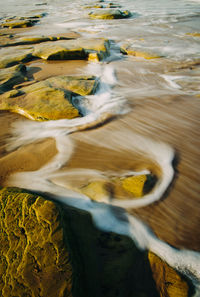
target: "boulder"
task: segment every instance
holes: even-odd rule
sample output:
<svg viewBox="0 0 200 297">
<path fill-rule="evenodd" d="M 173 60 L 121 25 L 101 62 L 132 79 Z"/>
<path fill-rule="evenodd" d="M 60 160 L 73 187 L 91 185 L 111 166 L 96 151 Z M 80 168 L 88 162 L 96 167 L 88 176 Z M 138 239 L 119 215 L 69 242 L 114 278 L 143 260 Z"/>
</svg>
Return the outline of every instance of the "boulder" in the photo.
<svg viewBox="0 0 200 297">
<path fill-rule="evenodd" d="M 83 59 L 90 59 L 90 55 L 95 55 L 96 59 L 101 60 L 105 57 L 109 55 L 109 41 L 105 39 L 81 39 L 76 40 L 58 41 L 51 43 L 52 42 L 47 42 L 43 44 L 36 45 L 33 54 L 35 56 L 47 60 L 62 60 Z"/>
<path fill-rule="evenodd" d="M 136 47 L 129 45 L 122 45 L 120 48 L 121 53 L 126 54 L 124 55 L 129 55 L 142 58 L 147 59 L 151 59 L 160 58 L 163 56 L 160 56 L 154 53 L 149 52 L 148 50 L 146 51 L 144 51 L 139 48 L 137 49 Z"/>
<path fill-rule="evenodd" d="M 99 19 L 121 19 L 131 17 L 131 15 L 130 11 L 127 10 L 123 11 L 116 9 L 103 9 L 105 10 L 100 9 L 102 10 L 97 10 L 90 13 L 89 14 L 90 18 Z"/>
<path fill-rule="evenodd" d="M 57 296 L 62 297 L 68 297 L 72 296 L 72 268 L 67 240 L 63 228 L 61 215 L 59 209 L 54 203 L 44 199 L 40 196 L 31 194 L 25 191 L 15 188 L 4 188 L 0 190 L 0 240 L 1 244 L 0 255 L 0 294 L 2 297 L 13 296 L 23 296 L 32 297 L 39 296 L 44 297 L 46 296 L 53 297 Z"/>
<path fill-rule="evenodd" d="M 32 49 L 25 49 L 13 48 L 12 51 L 7 51 L 7 47 L 5 52 L 5 49 L 1 49 L 0 65 L 0 69 L 12 66 L 20 63 L 29 61 L 33 58 L 32 55 Z"/>
<path fill-rule="evenodd" d="M 26 73 L 26 66 L 22 64 L 21 64 L 9 68 L 0 70 L 0 92 L 2 92 L 2 93 L 11 89 L 14 85 L 19 84 L 27 80 Z"/>
<path fill-rule="evenodd" d="M 152 272 L 160 297 L 186 297 L 191 296 L 190 292 L 189 291 L 189 286 L 186 280 L 183 276 L 174 269 L 171 267 L 157 256 L 151 252 L 148 252 L 148 257 Z"/>
<path fill-rule="evenodd" d="M 80 116 L 82 102 L 84 99 L 79 95 L 83 96 L 93 94 L 97 88 L 98 82 L 97 78 L 93 76 L 57 76 L 31 85 L 20 89 L 16 92 L 12 91 L 4 94 L 0 97 L 0 110 L 7 110 L 21 114 L 30 119 L 39 121 L 50 120 L 54 120 L 66 118 L 71 119 Z"/>
</svg>

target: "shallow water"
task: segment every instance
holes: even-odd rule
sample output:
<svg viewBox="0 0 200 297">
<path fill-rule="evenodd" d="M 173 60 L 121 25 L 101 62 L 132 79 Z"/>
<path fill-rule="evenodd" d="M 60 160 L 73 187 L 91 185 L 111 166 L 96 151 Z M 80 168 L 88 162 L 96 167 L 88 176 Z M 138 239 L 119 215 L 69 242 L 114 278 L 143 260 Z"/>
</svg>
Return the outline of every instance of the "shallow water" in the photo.
<svg viewBox="0 0 200 297">
<path fill-rule="evenodd" d="M 35 61 L 27 65 L 35 79 L 43 79 L 56 74 L 88 74 L 97 75 L 101 80 L 101 87 L 96 95 L 87 97 L 81 105 L 84 117 L 80 119 L 43 122 L 33 122 L 4 112 L 0 114 L 0 120 L 3 128 L 1 132 L 1 180 L 3 185 L 17 186 L 49 193 L 58 199 L 82 209 L 86 209 L 91 212 L 98 227 L 131 236 L 140 247 L 152 250 L 171 265 L 191 276 L 199 286 L 200 278 L 199 274 L 200 268 L 199 253 L 200 249 L 199 206 L 199 167 L 200 163 L 199 148 L 199 108 L 200 38 L 187 34 L 199 32 L 200 5 L 199 1 L 155 1 L 117 1 L 124 9 L 128 9 L 134 14 L 130 19 L 118 20 L 90 20 L 87 15 L 92 9 L 84 9 L 84 5 L 90 5 L 93 1 L 44 1 L 35 0 L 30 3 L 21 1 L 8 1 L 2 6 L 1 17 L 32 15 L 47 11 L 47 15 L 39 24 L 27 31 L 22 30 L 21 35 L 50 34 L 63 33 L 72 30 L 79 33 L 85 38 L 102 37 L 113 40 L 111 56 L 105 61 L 100 63 L 80 61 L 60 63 Z M 95 204 L 78 190 L 84 183 L 100 178 L 107 180 L 112 176 L 122 176 L 146 170 L 152 172 L 160 179 L 152 192 L 141 200 L 118 200 L 113 197 L 104 201 L 108 204 Z M 119 46 L 128 42 L 139 50 L 155 53 L 163 58 L 148 60 L 131 56 L 123 56 L 119 50 Z M 110 210 L 109 204 L 118 205 L 126 209 L 126 223 L 117 219 Z M 146 228 L 140 220 L 149 225 L 159 240 Z M 174 249 L 165 243 L 185 250 L 179 251 Z M 41 70 L 33 72 L 34 67 Z M 49 155 L 44 157 L 47 150 Z"/>
</svg>

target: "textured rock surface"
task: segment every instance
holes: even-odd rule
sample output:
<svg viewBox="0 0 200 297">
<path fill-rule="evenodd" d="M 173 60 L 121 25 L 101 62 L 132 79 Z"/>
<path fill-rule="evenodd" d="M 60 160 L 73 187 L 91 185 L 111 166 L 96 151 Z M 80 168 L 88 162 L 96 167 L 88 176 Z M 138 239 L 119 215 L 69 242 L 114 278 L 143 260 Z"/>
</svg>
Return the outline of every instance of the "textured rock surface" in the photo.
<svg viewBox="0 0 200 297">
<path fill-rule="evenodd" d="M 3 94 L 0 98 L 0 110 L 7 110 L 21 114 L 31 119 L 40 121 L 45 120 L 53 120 L 65 118 L 71 119 L 79 116 L 79 112 L 78 108 L 82 109 L 80 106 L 84 99 L 73 99 L 80 95 L 88 95 L 94 93 L 97 86 L 98 82 L 96 78 L 92 76 L 59 76 L 57 77 L 53 77 L 44 81 L 33 84 L 30 86 L 26 87 Z M 77 101 L 76 107 L 72 104 Z"/>
<path fill-rule="evenodd" d="M 161 56 L 157 55 L 154 53 L 153 53 L 142 51 L 141 50 L 134 47 L 135 46 L 127 45 L 122 45 L 120 49 L 123 54 L 129 55 L 137 57 L 141 57 L 145 59 L 150 59 L 161 58 Z"/>
<path fill-rule="evenodd" d="M 97 10 L 89 14 L 90 17 L 96 19 L 118 19 L 127 18 L 131 16 L 131 13 L 127 10 L 123 11 L 116 9 L 107 9 L 103 10 Z"/>
<path fill-rule="evenodd" d="M 18 64 L 21 62 L 26 62 L 32 59 L 32 50 L 30 49 L 25 49 L 13 48 L 11 52 L 11 50 L 6 48 L 7 49 L 1 49 L 0 65 L 0 69 L 13 66 L 14 65 Z"/>
<path fill-rule="evenodd" d="M 44 44 L 36 45 L 33 54 L 34 56 L 47 60 L 61 60 L 82 59 L 88 59 L 88 58 L 91 53 L 96 53 L 98 60 L 101 60 L 109 54 L 109 41 L 104 39 L 83 39 L 79 38 L 81 39 L 70 41 L 59 41 L 52 43 L 48 42 Z"/>
<path fill-rule="evenodd" d="M 20 64 L 9 68 L 0 70 L 0 92 L 3 92 L 10 89 L 15 85 L 24 82 L 26 79 L 26 69 L 25 65 Z"/>
<path fill-rule="evenodd" d="M 56 296 L 63 297 L 72 296 L 72 269 L 69 258 L 68 250 L 64 240 L 63 229 L 61 223 L 59 210 L 52 202 L 45 200 L 39 196 L 26 193 L 18 189 L 13 189 L 5 188 L 0 190 L 0 226 L 0 240 L 1 244 L 0 255 L 0 295 L 3 297 L 13 296 L 20 297 L 37 297 Z"/>
<path fill-rule="evenodd" d="M 28 36 L 20 37 L 7 34 L 7 36 L 4 36 L 0 41 L 0 46 L 2 47 L 15 46 L 20 45 L 35 44 L 50 41 L 67 40 L 74 39 L 79 37 L 79 35 L 80 34 L 71 32 L 69 33 L 61 34 L 54 36 Z"/>
<path fill-rule="evenodd" d="M 191 296 L 189 292 L 189 287 L 187 283 L 179 273 L 177 272 L 153 253 L 149 252 L 148 255 L 149 260 L 154 279 L 155 280 L 158 291 L 159 292 L 161 297 L 186 297 Z"/>
<path fill-rule="evenodd" d="M 34 21 L 30 19 L 26 19 L 28 20 L 9 20 L 11 21 L 7 20 L 4 24 L 3 22 L 1 25 L 3 28 L 7 28 L 7 27 L 11 29 L 14 28 L 23 28 L 30 27 L 34 25 L 36 21 L 34 19 Z"/>
</svg>

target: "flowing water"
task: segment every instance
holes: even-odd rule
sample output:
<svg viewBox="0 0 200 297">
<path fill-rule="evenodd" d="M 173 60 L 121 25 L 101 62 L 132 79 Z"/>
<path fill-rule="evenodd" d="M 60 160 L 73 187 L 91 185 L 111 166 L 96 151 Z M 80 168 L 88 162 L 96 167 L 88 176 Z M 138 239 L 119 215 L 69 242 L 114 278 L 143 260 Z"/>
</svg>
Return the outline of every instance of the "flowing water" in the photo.
<svg viewBox="0 0 200 297">
<path fill-rule="evenodd" d="M 111 40 L 111 54 L 105 61 L 98 63 L 79 61 L 54 62 L 44 63 L 40 61 L 29 63 L 28 68 L 34 67 L 42 70 L 34 74 L 34 79 L 42 79 L 57 74 L 90 74 L 100 77 L 100 86 L 97 93 L 84 99 L 78 98 L 74 104 L 80 107 L 84 116 L 78 119 L 41 122 L 35 122 L 5 112 L 0 114 L 1 134 L 1 147 L 0 172 L 2 185 L 16 186 L 47 193 L 54 198 L 78 208 L 88 210 L 93 216 L 94 221 L 99 228 L 131 236 L 141 249 L 149 249 L 173 266 L 190 277 L 197 288 L 195 296 L 199 296 L 200 278 L 200 222 L 198 209 L 200 205 L 199 192 L 199 167 L 200 163 L 199 148 L 200 54 L 200 39 L 198 35 L 200 26 L 200 1 L 188 0 L 155 1 L 151 0 L 138 1 L 130 0 L 118 0 L 118 4 L 132 12 L 132 18 L 117 20 L 93 20 L 88 18 L 88 13 L 93 9 L 85 9 L 84 5 L 91 5 L 93 1 L 44 1 L 36 0 L 29 2 L 22 0 L 14 1 L 8 0 L 5 5 L 1 4 L 1 17 L 21 16 L 44 12 L 48 15 L 37 25 L 26 32 L 22 31 L 21 35 L 53 34 L 74 31 L 80 33 L 85 38 L 103 37 Z M 78 190 L 86 183 L 100 179 L 107 180 L 113 177 L 143 174 L 150 173 L 157 176 L 158 180 L 152 191 L 140 199 L 122 199 L 118 197 L 105 197 L 103 203 L 94 203 Z M 131 56 L 125 56 L 120 53 L 119 46 L 128 43 L 140 51 L 152 53 L 162 58 L 148 60 Z M 117 206 L 121 207 L 121 218 L 117 214 L 118 210 Z"/>
</svg>

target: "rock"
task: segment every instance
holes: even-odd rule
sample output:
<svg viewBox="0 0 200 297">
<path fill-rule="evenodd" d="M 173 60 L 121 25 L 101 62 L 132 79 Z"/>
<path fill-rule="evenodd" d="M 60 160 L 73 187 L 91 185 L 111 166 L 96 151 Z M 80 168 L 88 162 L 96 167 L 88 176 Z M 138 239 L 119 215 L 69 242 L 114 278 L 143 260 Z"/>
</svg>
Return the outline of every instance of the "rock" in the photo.
<svg viewBox="0 0 200 297">
<path fill-rule="evenodd" d="M 200 33 L 196 32 L 192 32 L 194 33 L 187 33 L 185 34 L 193 37 L 200 37 Z"/>
<path fill-rule="evenodd" d="M 97 10 L 93 12 L 89 13 L 89 15 L 91 18 L 98 19 L 118 19 L 127 18 L 131 16 L 131 15 L 130 11 L 127 10 L 123 11 L 116 9 L 106 9 L 104 10 Z"/>
<path fill-rule="evenodd" d="M 121 53 L 126 54 L 124 55 L 129 55 L 137 57 L 140 57 L 146 59 L 150 59 L 161 58 L 162 56 L 157 55 L 153 53 L 149 53 L 141 50 L 142 49 L 137 49 L 134 47 L 130 45 L 122 45 L 120 49 Z"/>
<path fill-rule="evenodd" d="M 83 194 L 87 196 L 91 199 L 100 202 L 107 202 L 109 198 L 111 195 L 111 186 L 107 181 L 103 180 L 96 180 L 98 181 L 91 182 L 87 185 L 82 187 L 80 190 Z"/>
<path fill-rule="evenodd" d="M 83 186 L 79 190 L 80 192 L 87 196 L 91 199 L 100 202 L 107 202 L 113 198 L 120 199 L 127 199 L 140 198 L 151 191 L 157 181 L 156 177 L 150 174 L 146 174 L 148 175 L 143 175 L 123 177 L 111 177 L 106 180 L 97 179 L 99 180 L 94 180 Z M 78 189 L 73 189 L 76 190 Z"/>
<path fill-rule="evenodd" d="M 12 38 L 8 36 L 3 38 L 1 38 L 0 45 L 2 47 L 14 46 L 21 45 L 35 44 L 49 41 L 68 40 L 74 39 L 80 36 L 79 34 L 71 32 L 72 33 L 66 33 L 62 36 L 61 34 L 54 36 L 26 36 L 18 38 Z"/>
<path fill-rule="evenodd" d="M 94 93 L 99 81 L 95 77 L 91 76 L 57 76 L 31 85 L 20 89 L 15 98 L 13 92 L 11 95 L 6 93 L 0 97 L 0 110 L 7 110 L 21 114 L 30 119 L 35 120 L 41 121 L 46 120 L 54 120 L 66 118 L 71 119 L 80 116 L 79 109 L 81 110 L 81 103 L 84 99 L 78 99 L 76 95 L 88 95 Z"/>
<path fill-rule="evenodd" d="M 184 278 L 176 271 L 166 263 L 163 261 L 157 256 L 151 252 L 148 252 L 148 257 L 152 272 L 158 291 L 159 292 L 161 297 L 186 297 L 190 296 L 189 292 L 189 288 L 188 284 Z"/>
<path fill-rule="evenodd" d="M 66 224 L 66 229 L 70 227 L 72 236 L 69 241 L 71 245 L 72 259 L 76 260 L 73 264 L 77 271 L 76 275 L 79 275 L 79 282 L 75 296 L 82 297 L 103 297 L 101 296 L 108 297 L 157 297 L 159 296 L 156 290 L 154 281 L 153 281 L 146 253 L 139 251 L 131 239 L 126 236 L 121 235 L 111 232 L 105 232 L 98 229 L 93 221 L 91 215 L 87 212 L 70 207 L 65 208 L 64 216 Z M 67 235 L 71 232 L 67 231 Z"/>
<path fill-rule="evenodd" d="M 139 175 L 137 176 L 132 176 L 122 179 L 122 187 L 127 191 L 131 192 L 131 194 L 135 197 L 142 197 L 144 193 L 143 192 L 144 185 L 147 180 L 147 176 L 145 175 Z"/>
<path fill-rule="evenodd" d="M 36 58 L 37 57 L 47 60 L 62 60 L 83 59 L 87 59 L 89 58 L 91 54 L 96 54 L 96 59 L 101 60 L 109 54 L 109 41 L 104 39 L 81 39 L 81 38 L 77 40 L 67 41 L 57 41 L 53 43 L 48 42 L 44 44 L 42 44 L 36 45 L 33 54 Z"/>
<path fill-rule="evenodd" d="M 23 82 L 27 79 L 26 74 L 26 66 L 21 64 L 6 69 L 2 69 L 0 72 L 0 92 L 4 92 L 10 90 L 14 85 L 19 84 Z"/>
<path fill-rule="evenodd" d="M 24 20 L 8 20 L 0 25 L 2 26 L 0 27 L 6 28 L 8 27 L 9 29 L 18 28 L 22 28 L 31 27 L 37 22 L 36 20 L 26 19 Z"/>
<path fill-rule="evenodd" d="M 26 62 L 29 61 L 33 58 L 32 55 L 32 50 L 30 49 L 23 49 L 13 48 L 11 53 L 11 51 L 4 51 L 4 49 L 1 49 L 0 65 L 0 69 L 12 66 L 18 64 L 22 62 Z"/>
<path fill-rule="evenodd" d="M 72 268 L 67 241 L 66 235 L 63 228 L 61 215 L 59 209 L 54 203 L 44 199 L 37 195 L 33 195 L 17 188 L 4 188 L 0 190 L 0 240 L 1 244 L 0 255 L 0 294 L 2 297 L 13 296 L 23 296 L 32 297 L 39 296 L 44 297 L 46 296 L 53 297 L 57 296 L 62 297 L 68 297 L 72 296 Z"/>
</svg>

